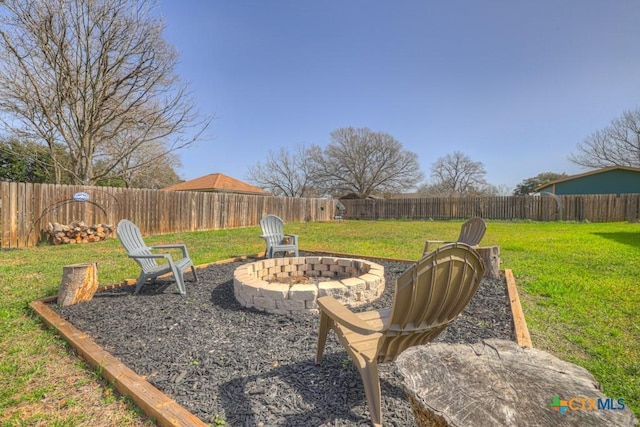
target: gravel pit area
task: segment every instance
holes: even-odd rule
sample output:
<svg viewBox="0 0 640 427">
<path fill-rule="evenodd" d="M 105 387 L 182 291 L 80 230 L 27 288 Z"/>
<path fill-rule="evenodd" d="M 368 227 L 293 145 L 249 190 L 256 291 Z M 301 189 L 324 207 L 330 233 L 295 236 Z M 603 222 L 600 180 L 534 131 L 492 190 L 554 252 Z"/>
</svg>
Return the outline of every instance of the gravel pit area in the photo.
<svg viewBox="0 0 640 427">
<path fill-rule="evenodd" d="M 233 271 L 240 265 L 257 260 L 249 258 L 243 261 L 212 265 L 198 270 L 199 282 L 193 283 L 191 273 L 185 273 L 187 294 L 181 297 L 172 278 L 160 279 L 153 285 L 145 285 L 138 295 L 133 295 L 133 285 L 97 293 L 91 301 L 62 308 L 53 303 L 49 307 L 83 332 L 137 373 L 206 423 L 215 425 L 216 418 L 225 420 L 227 426 L 371 426 L 361 378 L 333 333 L 329 333 L 322 365 L 314 364 L 319 316 L 307 314 L 292 316 L 272 314 L 241 306 L 235 299 L 233 289 Z M 505 280 L 484 279 L 473 299 L 460 316 L 435 340 L 440 342 L 474 343 L 486 338 L 516 339 Z M 409 403 L 392 363 L 380 365 L 383 420 L 385 426 L 411 427 L 415 425 Z M 385 267 L 386 286 L 382 296 L 373 302 L 353 309 L 359 311 L 390 307 L 392 303 L 395 279 L 411 265 L 405 262 L 371 259 Z"/>
</svg>

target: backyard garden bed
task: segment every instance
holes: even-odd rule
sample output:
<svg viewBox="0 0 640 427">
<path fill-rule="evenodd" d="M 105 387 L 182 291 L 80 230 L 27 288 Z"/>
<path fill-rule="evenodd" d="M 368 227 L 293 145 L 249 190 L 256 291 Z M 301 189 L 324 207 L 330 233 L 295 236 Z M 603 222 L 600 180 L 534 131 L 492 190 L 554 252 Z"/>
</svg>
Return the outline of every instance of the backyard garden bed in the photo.
<svg viewBox="0 0 640 427">
<path fill-rule="evenodd" d="M 333 334 L 329 335 L 322 366 L 314 365 L 319 316 L 304 314 L 296 316 L 272 314 L 241 306 L 234 297 L 233 272 L 239 265 L 256 260 L 249 259 L 225 264 L 217 264 L 198 270 L 199 283 L 192 283 L 190 274 L 185 275 L 187 295 L 179 295 L 173 278 L 159 279 L 155 285 L 145 285 L 138 295 L 133 296 L 133 286 L 116 287 L 99 293 L 90 301 L 62 308 L 50 302 L 49 307 L 150 383 L 206 423 L 216 426 L 216 420 L 224 419 L 231 426 L 369 426 L 370 421 L 360 376 Z M 510 301 L 504 280 L 485 279 L 464 313 L 438 337 L 437 341 L 457 343 L 474 343 L 486 338 L 515 339 Z M 384 424 L 390 426 L 412 426 L 414 417 L 392 363 L 380 367 Z M 384 266 L 386 287 L 379 299 L 355 309 L 359 311 L 391 306 L 395 280 L 410 264 L 398 261 L 374 260 Z"/>
</svg>

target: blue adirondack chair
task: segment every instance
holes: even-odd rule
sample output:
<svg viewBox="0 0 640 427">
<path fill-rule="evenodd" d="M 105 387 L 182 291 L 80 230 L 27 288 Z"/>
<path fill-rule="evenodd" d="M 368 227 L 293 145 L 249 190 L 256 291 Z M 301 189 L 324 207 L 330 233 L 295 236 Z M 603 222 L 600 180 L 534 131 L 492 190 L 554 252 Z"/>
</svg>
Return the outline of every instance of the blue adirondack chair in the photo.
<svg viewBox="0 0 640 427">
<path fill-rule="evenodd" d="M 162 245 L 149 247 L 144 242 L 139 228 L 129 220 L 123 219 L 118 223 L 117 230 L 117 234 L 120 241 L 126 249 L 128 256 L 137 262 L 141 268 L 141 272 L 137 280 L 134 294 L 137 294 L 148 279 L 152 279 L 150 283 L 154 283 L 158 276 L 171 272 L 175 278 L 180 294 L 184 295 L 186 292 L 184 281 L 184 271 L 190 267 L 196 282 L 198 279 L 195 267 L 189 256 L 186 245 L 182 244 Z M 170 253 L 159 253 L 156 251 L 164 249 L 180 249 L 182 252 L 182 258 L 174 260 Z M 162 263 L 157 262 L 162 259 Z"/>
<path fill-rule="evenodd" d="M 260 220 L 260 222 L 262 233 L 261 237 L 265 239 L 266 243 L 266 249 L 265 253 L 267 258 L 273 258 L 276 253 L 283 252 L 283 256 L 285 256 L 287 252 L 294 252 L 296 257 L 299 256 L 298 245 L 298 236 L 291 234 L 285 234 L 283 230 L 284 221 L 276 215 L 267 215 Z"/>
</svg>

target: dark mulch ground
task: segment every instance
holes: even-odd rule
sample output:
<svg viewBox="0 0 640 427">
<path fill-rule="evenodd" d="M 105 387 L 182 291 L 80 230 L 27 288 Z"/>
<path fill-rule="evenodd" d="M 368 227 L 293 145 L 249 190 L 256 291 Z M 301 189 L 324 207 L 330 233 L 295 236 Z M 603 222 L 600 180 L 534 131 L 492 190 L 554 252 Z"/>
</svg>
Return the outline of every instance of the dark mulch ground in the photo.
<svg viewBox="0 0 640 427">
<path fill-rule="evenodd" d="M 201 281 L 195 284 L 190 273 L 186 275 L 187 296 L 180 296 L 172 279 L 145 286 L 140 294 L 134 296 L 132 286 L 97 294 L 91 301 L 63 308 L 51 307 L 128 366 L 204 421 L 213 425 L 216 414 L 230 426 L 370 426 L 370 420 L 360 376 L 334 335 L 330 333 L 322 366 L 314 365 L 319 316 L 302 315 L 296 319 L 240 307 L 234 298 L 232 280 L 234 270 L 241 262 L 206 267 L 198 272 Z M 448 342 L 476 342 L 484 338 L 515 339 L 505 281 L 485 279 L 465 312 L 436 339 Z M 385 426 L 414 426 L 410 406 L 391 363 L 379 366 L 383 401 L 383 420 Z M 358 309 L 363 310 L 390 306 L 396 277 L 408 267 L 407 263 L 376 261 L 384 265 L 387 285 L 383 296 L 373 304 Z"/>
</svg>

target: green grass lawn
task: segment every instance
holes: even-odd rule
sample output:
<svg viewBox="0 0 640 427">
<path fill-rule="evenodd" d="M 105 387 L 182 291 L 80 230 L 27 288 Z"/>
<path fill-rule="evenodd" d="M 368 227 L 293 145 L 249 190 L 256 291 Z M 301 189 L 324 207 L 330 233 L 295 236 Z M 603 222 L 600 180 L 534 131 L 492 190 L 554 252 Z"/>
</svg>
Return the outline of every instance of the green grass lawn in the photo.
<svg viewBox="0 0 640 427">
<path fill-rule="evenodd" d="M 511 269 L 516 277 L 526 318 L 534 346 L 587 368 L 603 386 L 604 391 L 609 397 L 622 398 L 640 416 L 640 294 L 638 277 L 640 270 L 640 223 L 578 223 L 490 222 L 482 245 L 500 245 L 502 267 Z M 57 294 L 64 264 L 98 261 L 100 284 L 115 283 L 138 275 L 135 263 L 128 259 L 116 238 L 103 242 L 84 245 L 50 246 L 0 252 L 0 290 L 3 294 L 0 309 L 0 425 L 31 425 L 43 416 L 58 420 L 54 425 L 90 425 L 88 412 L 98 413 L 113 402 L 113 395 L 93 403 L 75 402 L 83 411 L 72 411 L 69 404 L 48 406 L 42 403 L 49 396 L 68 395 L 70 388 L 50 374 L 66 359 L 73 360 L 64 344 L 51 331 L 45 330 L 29 311 L 28 303 L 37 298 Z M 456 239 L 462 222 L 344 221 L 327 223 L 298 223 L 285 225 L 285 232 L 299 235 L 302 249 L 416 260 L 421 255 L 425 239 Z M 149 244 L 185 242 L 197 265 L 231 257 L 264 251 L 258 227 L 239 229 L 154 236 L 147 239 Z M 133 409 L 109 408 L 114 413 L 115 425 L 144 425 Z M 92 375 L 82 364 L 77 364 L 71 389 L 78 388 L 93 380 Z"/>
</svg>

